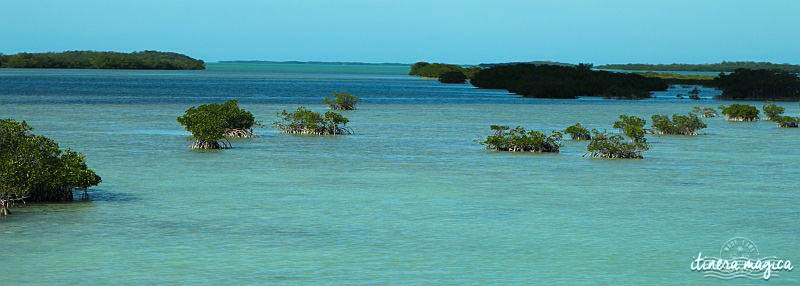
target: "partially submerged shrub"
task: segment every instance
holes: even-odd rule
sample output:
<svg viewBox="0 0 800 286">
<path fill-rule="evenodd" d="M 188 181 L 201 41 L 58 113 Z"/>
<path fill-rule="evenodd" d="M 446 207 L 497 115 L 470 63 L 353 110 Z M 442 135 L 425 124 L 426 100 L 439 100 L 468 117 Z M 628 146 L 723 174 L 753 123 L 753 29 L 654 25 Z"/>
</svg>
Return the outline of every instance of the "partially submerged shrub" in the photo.
<svg viewBox="0 0 800 286">
<path fill-rule="evenodd" d="M 587 147 L 588 154 L 592 157 L 597 158 L 622 159 L 642 159 L 643 157 L 642 152 L 649 150 L 649 144 L 642 142 L 627 142 L 623 136 L 616 134 L 612 135 L 602 132 L 593 131 L 592 137 L 591 141 Z"/>
<path fill-rule="evenodd" d="M 62 150 L 55 141 L 46 137 L 32 134 L 31 129 L 24 121 L 20 122 L 10 119 L 1 119 L 0 124 L 0 216 L 8 215 L 12 206 L 25 200 L 33 202 L 58 201 L 73 201 L 73 189 L 83 189 L 83 198 L 88 198 L 87 188 L 98 185 L 102 180 L 95 172 L 86 166 L 84 155 L 70 150 Z"/>
<path fill-rule="evenodd" d="M 487 149 L 498 151 L 521 152 L 559 152 L 562 135 L 560 132 L 551 132 L 551 134 L 547 135 L 539 131 L 527 131 L 521 127 L 511 129 L 507 126 L 493 125 L 490 127 L 494 134 L 488 136 L 482 144 L 486 145 Z"/>
<path fill-rule="evenodd" d="M 454 84 L 465 83 L 467 79 L 467 77 L 463 72 L 459 71 L 452 71 L 444 73 L 438 78 L 438 82 L 445 83 L 452 83 Z"/>
<path fill-rule="evenodd" d="M 227 137 L 249 138 L 254 136 L 252 131 L 252 127 L 258 125 L 252 113 L 240 108 L 237 100 L 230 100 L 221 104 L 204 104 L 197 107 L 192 107 L 187 110 L 183 116 L 177 118 L 177 121 L 189 131 L 195 139 L 192 145 L 192 149 L 222 149 L 231 148 L 230 144 L 227 140 L 221 141 Z"/>
<path fill-rule="evenodd" d="M 772 119 L 772 121 L 777 123 L 779 127 L 786 128 L 798 128 L 798 123 L 800 122 L 800 118 L 787 116 L 777 116 Z"/>
<path fill-rule="evenodd" d="M 576 123 L 575 125 L 570 126 L 565 129 L 565 133 L 570 134 L 572 140 L 590 140 L 591 138 L 590 132 L 587 128 L 583 127 L 580 123 Z"/>
<path fill-rule="evenodd" d="M 699 106 L 695 106 L 692 112 L 700 115 L 705 118 L 715 117 L 719 115 L 718 114 L 717 111 L 713 108 L 704 107 L 702 108 Z"/>
<path fill-rule="evenodd" d="M 359 98 L 348 93 L 340 92 L 333 93 L 333 97 L 327 96 L 323 99 L 323 102 L 328 105 L 331 109 L 336 110 L 356 110 L 356 105 L 359 100 Z"/>
<path fill-rule="evenodd" d="M 779 117 L 784 113 L 785 109 L 782 107 L 775 104 L 771 102 L 767 102 L 762 108 L 766 117 L 767 120 L 772 120 L 775 118 Z"/>
<path fill-rule="evenodd" d="M 721 106 L 722 114 L 730 121 L 755 121 L 759 119 L 759 113 L 758 109 L 754 106 L 742 104 L 734 104 L 727 106 Z"/>
<path fill-rule="evenodd" d="M 293 112 L 282 111 L 277 113 L 279 121 L 274 122 L 273 126 L 288 134 L 323 135 L 343 135 L 352 134 L 352 131 L 345 125 L 350 121 L 339 113 L 329 111 L 323 114 L 309 110 L 304 107 L 300 107 Z"/>
<path fill-rule="evenodd" d="M 646 141 L 645 137 L 644 139 L 645 131 L 644 127 L 646 123 L 645 120 L 635 116 L 629 116 L 624 114 L 619 116 L 619 120 L 614 123 L 613 128 L 621 129 L 624 134 L 629 137 L 635 142 L 644 142 Z"/>
<path fill-rule="evenodd" d="M 708 126 L 694 113 L 690 113 L 686 115 L 673 114 L 671 121 L 668 116 L 662 115 L 654 115 L 651 117 L 652 121 L 652 125 L 655 130 L 653 133 L 671 135 L 697 135 L 697 130 L 705 128 Z"/>
</svg>

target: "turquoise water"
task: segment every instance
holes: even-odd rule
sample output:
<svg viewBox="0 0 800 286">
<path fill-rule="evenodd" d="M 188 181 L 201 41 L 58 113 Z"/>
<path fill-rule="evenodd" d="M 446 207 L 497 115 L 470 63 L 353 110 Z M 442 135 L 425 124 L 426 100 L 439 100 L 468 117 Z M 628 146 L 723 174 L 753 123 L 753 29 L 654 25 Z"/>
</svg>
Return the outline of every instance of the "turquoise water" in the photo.
<svg viewBox="0 0 800 286">
<path fill-rule="evenodd" d="M 37 131 L 87 155 L 88 164 L 103 177 L 103 183 L 91 191 L 93 201 L 61 204 L 29 205 L 0 220 L 0 268 L 3 285 L 112 284 L 457 284 L 731 284 L 764 283 L 756 280 L 718 281 L 688 269 L 697 253 L 716 256 L 723 243 L 732 237 L 747 237 L 756 243 L 762 256 L 774 255 L 800 262 L 797 179 L 800 174 L 800 130 L 780 129 L 768 122 L 734 123 L 708 118 L 705 134 L 697 137 L 649 136 L 652 147 L 643 160 L 607 160 L 583 158 L 586 143 L 566 141 L 560 155 L 494 153 L 474 142 L 489 134 L 489 124 L 521 125 L 532 129 L 555 130 L 579 122 L 591 128 L 607 129 L 621 112 L 641 116 L 688 112 L 696 104 L 713 107 L 728 103 L 709 99 L 698 101 L 674 99 L 674 90 L 645 101 L 522 99 L 502 91 L 474 89 L 468 85 L 449 85 L 405 76 L 405 70 L 394 67 L 364 66 L 323 69 L 307 66 L 210 65 L 207 71 L 120 71 L 0 70 L 0 116 L 28 121 Z M 278 111 L 303 105 L 322 111 L 321 97 L 335 90 L 347 90 L 365 99 L 357 111 L 346 112 L 356 135 L 329 137 L 287 136 L 268 128 L 257 129 L 258 139 L 232 141 L 234 149 L 217 152 L 191 152 L 188 135 L 174 119 L 196 103 L 239 98 L 244 106 L 269 126 Z M 798 285 L 800 274 L 796 271 L 770 278 L 769 284 Z M 781 103 L 792 116 L 800 114 L 798 103 Z"/>
</svg>

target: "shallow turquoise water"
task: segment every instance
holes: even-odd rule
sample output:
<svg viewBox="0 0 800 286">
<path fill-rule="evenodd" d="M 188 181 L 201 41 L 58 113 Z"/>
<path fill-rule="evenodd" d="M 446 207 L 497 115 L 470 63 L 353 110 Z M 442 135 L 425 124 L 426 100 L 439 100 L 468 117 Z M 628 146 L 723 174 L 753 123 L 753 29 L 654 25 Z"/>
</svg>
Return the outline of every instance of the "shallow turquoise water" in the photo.
<svg viewBox="0 0 800 286">
<path fill-rule="evenodd" d="M 519 125 L 542 130 L 561 129 L 578 121 L 591 128 L 608 129 L 619 113 L 645 116 L 688 112 L 696 104 L 714 107 L 726 102 L 675 100 L 672 91 L 646 101 L 520 99 L 501 91 L 479 90 L 466 85 L 446 85 L 402 75 L 406 72 L 385 67 L 352 67 L 322 71 L 305 67 L 243 67 L 210 64 L 209 70 L 183 72 L 127 71 L 0 70 L 0 116 L 26 120 L 39 132 L 87 155 L 89 165 L 103 177 L 90 202 L 27 206 L 0 220 L 2 285 L 55 284 L 612 284 L 724 284 L 763 283 L 755 280 L 716 281 L 688 269 L 697 252 L 715 256 L 724 242 L 733 237 L 747 237 L 756 243 L 762 256 L 775 255 L 800 262 L 797 179 L 800 174 L 800 130 L 780 129 L 768 122 L 734 123 L 708 118 L 706 134 L 695 137 L 649 136 L 653 147 L 644 160 L 605 160 L 582 158 L 586 144 L 567 140 L 560 155 L 490 153 L 475 142 L 488 134 L 489 124 Z M 190 140 L 174 119 L 193 103 L 237 98 L 264 123 L 273 122 L 275 112 L 301 105 L 324 111 L 320 98 L 334 90 L 347 90 L 365 98 L 358 111 L 346 112 L 356 135 L 325 137 L 287 136 L 268 128 L 257 129 L 258 139 L 233 141 L 234 149 L 217 152 L 189 151 Z M 769 284 L 796 285 L 800 280 L 796 270 L 770 279 Z M 782 103 L 792 116 L 800 114 L 798 103 Z"/>
</svg>

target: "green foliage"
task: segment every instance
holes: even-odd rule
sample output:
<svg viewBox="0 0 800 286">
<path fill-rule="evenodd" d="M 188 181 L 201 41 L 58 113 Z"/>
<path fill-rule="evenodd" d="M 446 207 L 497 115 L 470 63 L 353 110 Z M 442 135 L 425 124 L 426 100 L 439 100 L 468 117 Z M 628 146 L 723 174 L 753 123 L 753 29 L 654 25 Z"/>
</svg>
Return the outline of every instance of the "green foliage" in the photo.
<svg viewBox="0 0 800 286">
<path fill-rule="evenodd" d="M 734 121 L 754 121 L 759 119 L 759 113 L 758 109 L 754 106 L 742 104 L 734 104 L 727 106 L 719 106 L 722 110 L 722 114 L 729 120 Z"/>
<path fill-rule="evenodd" d="M 57 53 L 23 53 L 0 56 L 0 67 L 5 68 L 61 68 L 84 69 L 150 69 L 173 70 L 194 70 L 205 69 L 205 62 L 181 54 L 168 52 L 146 51 L 129 53 L 86 51 L 68 51 Z"/>
<path fill-rule="evenodd" d="M 787 116 L 777 116 L 772 119 L 772 121 L 777 123 L 780 127 L 785 128 L 798 128 L 798 123 L 800 122 L 800 118 Z"/>
<path fill-rule="evenodd" d="M 745 61 L 731 62 L 724 61 L 720 63 L 710 64 L 615 64 L 603 65 L 598 68 L 605 69 L 640 71 L 690 71 L 713 72 L 732 72 L 738 69 L 756 69 L 779 70 L 798 73 L 800 70 L 800 65 L 784 64 L 777 64 L 765 62 L 743 62 Z"/>
<path fill-rule="evenodd" d="M 527 131 L 521 127 L 511 129 L 507 126 L 490 125 L 493 135 L 488 136 L 482 144 L 486 145 L 487 149 L 499 151 L 520 152 L 559 152 L 562 135 L 560 132 L 553 132 L 549 135 L 545 135 L 542 131 Z"/>
<path fill-rule="evenodd" d="M 796 100 L 800 99 L 800 78 L 796 73 L 776 70 L 760 70 L 738 69 L 729 74 L 721 74 L 714 80 L 714 84 L 723 91 L 720 98 L 724 99 L 743 100 Z"/>
<path fill-rule="evenodd" d="M 693 109 L 692 113 L 699 114 L 703 117 L 707 118 L 711 117 L 715 117 L 719 115 L 718 114 L 716 110 L 712 108 L 696 106 Z"/>
<path fill-rule="evenodd" d="M 510 64 L 493 66 L 479 71 L 471 78 L 470 83 L 479 88 L 502 89 L 527 97 L 546 98 L 576 98 L 582 96 L 603 96 L 609 98 L 634 99 L 649 98 L 653 90 L 665 90 L 669 87 L 662 79 L 645 77 L 637 74 L 629 73 L 618 73 L 593 70 L 591 64 L 582 64 L 575 66 L 567 66 L 524 64 Z"/>
<path fill-rule="evenodd" d="M 456 84 L 465 83 L 467 79 L 466 75 L 464 75 L 464 73 L 460 71 L 451 71 L 449 72 L 444 73 L 438 78 L 439 82 L 444 83 L 451 83 Z"/>
<path fill-rule="evenodd" d="M 784 113 L 785 109 L 782 107 L 775 104 L 771 102 L 767 102 L 762 108 L 768 120 L 772 120 L 775 118 L 779 117 Z"/>
<path fill-rule="evenodd" d="M 292 112 L 283 111 L 278 113 L 279 121 L 274 122 L 273 126 L 281 130 L 286 133 L 293 134 L 328 135 L 334 135 L 349 134 L 353 133 L 345 126 L 349 121 L 347 118 L 336 112 L 328 111 L 324 115 L 310 110 L 300 106 L 296 111 Z"/>
<path fill-rule="evenodd" d="M 32 134 L 32 128 L 24 121 L 20 122 L 10 119 L 1 119 L 0 124 L 0 215 L 8 213 L 9 202 L 25 198 L 29 201 L 37 202 L 50 201 L 73 201 L 73 188 L 85 189 L 99 184 L 102 180 L 95 172 L 88 168 L 82 154 L 69 150 L 61 150 L 56 142 L 46 137 Z"/>
<path fill-rule="evenodd" d="M 629 137 L 635 142 L 644 142 L 646 141 L 644 137 L 645 133 L 644 127 L 646 123 L 644 119 L 634 116 L 629 116 L 624 114 L 619 116 L 619 120 L 614 123 L 613 128 L 621 129 L 624 134 Z"/>
<path fill-rule="evenodd" d="M 619 135 L 610 135 L 604 132 L 593 131 L 591 142 L 587 145 L 587 150 L 591 157 L 599 158 L 622 159 L 642 159 L 643 157 L 642 152 L 649 150 L 649 144 L 642 142 L 627 142 L 623 136 Z"/>
<path fill-rule="evenodd" d="M 651 117 L 652 121 L 652 125 L 658 134 L 677 135 L 697 135 L 697 130 L 705 128 L 708 126 L 694 113 L 690 113 L 687 115 L 674 114 L 671 121 L 668 116 L 662 115 L 654 115 Z"/>
<path fill-rule="evenodd" d="M 583 127 L 580 123 L 576 123 L 575 125 L 570 126 L 565 129 L 565 133 L 570 134 L 572 140 L 590 140 L 591 138 L 590 132 L 587 128 Z"/>
<path fill-rule="evenodd" d="M 356 105 L 359 100 L 359 98 L 348 93 L 341 92 L 333 93 L 333 97 L 327 96 L 323 99 L 323 102 L 328 105 L 331 109 L 336 110 L 356 110 Z"/>
<path fill-rule="evenodd" d="M 219 141 L 223 139 L 230 134 L 241 134 L 243 131 L 245 135 L 238 137 L 247 137 L 252 136 L 252 127 L 258 125 L 252 113 L 238 107 L 238 100 L 230 100 L 220 104 L 204 104 L 197 107 L 192 107 L 186 110 L 184 115 L 177 118 L 177 121 L 187 129 L 191 133 L 195 140 L 193 148 L 200 149 L 217 149 L 231 147 L 226 145 L 219 145 Z"/>
<path fill-rule="evenodd" d="M 460 72 L 468 78 L 470 78 L 481 69 L 478 67 L 464 67 L 456 65 L 449 64 L 433 63 L 433 64 L 425 62 L 417 62 L 410 67 L 409 75 L 431 78 L 440 78 L 443 74 L 451 72 Z"/>
</svg>

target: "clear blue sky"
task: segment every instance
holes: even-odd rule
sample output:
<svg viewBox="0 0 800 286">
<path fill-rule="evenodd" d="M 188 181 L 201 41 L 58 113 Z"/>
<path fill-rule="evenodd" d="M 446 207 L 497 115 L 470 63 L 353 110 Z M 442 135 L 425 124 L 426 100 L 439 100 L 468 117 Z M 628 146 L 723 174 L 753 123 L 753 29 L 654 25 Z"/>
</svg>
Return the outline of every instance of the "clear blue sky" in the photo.
<svg viewBox="0 0 800 286">
<path fill-rule="evenodd" d="M 713 0 L 536 1 L 418 0 L 290 0 L 230 0 L 222 1 L 202 0 L 180 1 L 158 0 L 70 0 L 3 0 L 0 21 L 0 52 L 5 53 L 74 50 L 99 50 L 132 51 L 148 49 L 181 52 L 207 61 L 255 59 L 260 60 L 305 60 L 383 62 L 414 62 L 419 60 L 458 63 L 469 63 L 544 60 L 571 62 L 614 63 L 640 62 L 645 63 L 701 63 L 728 60 L 752 60 L 785 63 L 800 63 L 800 1 L 788 0 L 755 1 Z"/>
</svg>

